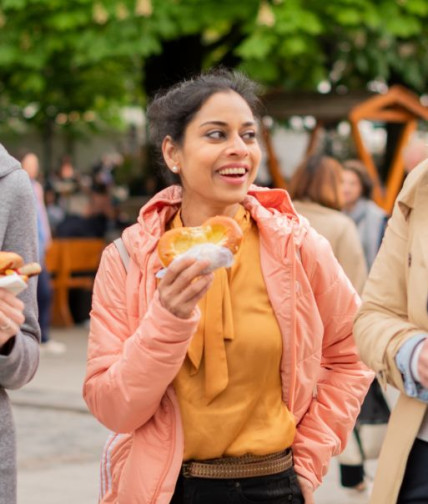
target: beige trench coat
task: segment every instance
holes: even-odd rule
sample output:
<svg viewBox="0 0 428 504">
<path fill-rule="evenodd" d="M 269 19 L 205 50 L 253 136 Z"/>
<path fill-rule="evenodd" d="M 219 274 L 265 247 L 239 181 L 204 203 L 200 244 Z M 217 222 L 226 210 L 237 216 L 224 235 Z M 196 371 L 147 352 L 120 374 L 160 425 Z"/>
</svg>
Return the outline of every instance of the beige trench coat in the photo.
<svg viewBox="0 0 428 504">
<path fill-rule="evenodd" d="M 404 473 L 408 456 L 427 409 L 427 404 L 406 395 L 401 374 L 395 364 L 395 357 L 402 344 L 416 334 L 428 332 L 428 315 L 427 308 L 428 286 L 428 159 L 413 170 L 407 178 L 403 188 L 397 198 L 392 217 L 389 222 L 382 245 L 371 271 L 363 293 L 363 304 L 356 318 L 354 333 L 363 361 L 377 373 L 381 383 L 389 383 L 401 391 L 398 401 L 391 415 L 387 433 L 381 452 L 370 504 L 391 504 L 396 503 Z"/>
</svg>

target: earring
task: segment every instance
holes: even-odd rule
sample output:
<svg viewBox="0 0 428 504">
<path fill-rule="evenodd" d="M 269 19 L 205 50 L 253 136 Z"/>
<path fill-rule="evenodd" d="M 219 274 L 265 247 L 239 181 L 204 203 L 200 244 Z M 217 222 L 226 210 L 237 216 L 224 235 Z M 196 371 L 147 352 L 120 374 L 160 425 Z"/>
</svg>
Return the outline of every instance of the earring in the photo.
<svg viewBox="0 0 428 504">
<path fill-rule="evenodd" d="M 179 171 L 179 169 L 175 164 L 171 169 L 173 173 L 178 173 Z"/>
</svg>

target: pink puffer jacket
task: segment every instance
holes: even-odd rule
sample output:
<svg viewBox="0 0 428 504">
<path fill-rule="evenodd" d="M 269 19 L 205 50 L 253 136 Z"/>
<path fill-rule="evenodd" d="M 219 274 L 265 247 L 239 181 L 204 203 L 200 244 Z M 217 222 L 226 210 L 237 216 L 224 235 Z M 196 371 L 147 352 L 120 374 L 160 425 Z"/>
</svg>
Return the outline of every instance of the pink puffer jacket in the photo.
<svg viewBox="0 0 428 504">
<path fill-rule="evenodd" d="M 97 419 L 114 432 L 106 443 L 101 466 L 101 502 L 127 504 L 165 504 L 170 502 L 182 461 L 183 437 L 180 415 L 172 383 L 184 360 L 188 345 L 200 319 L 198 310 L 187 320 L 177 318 L 161 306 L 156 290 L 155 272 L 161 268 L 156 251 L 156 245 L 168 222 L 178 209 L 181 201 L 181 188 L 174 186 L 162 191 L 142 208 L 137 224 L 124 231 L 123 239 L 131 258 L 129 272 L 125 270 L 115 246 L 111 245 L 105 250 L 95 282 L 84 396 L 91 411 Z M 327 470 L 330 458 L 339 453 L 352 427 L 373 374 L 359 361 L 352 335 L 352 321 L 360 300 L 333 255 L 328 242 L 308 226 L 307 222 L 296 214 L 286 191 L 263 189 L 253 186 L 243 203 L 259 227 L 262 268 L 269 296 L 283 336 L 283 352 L 281 370 L 284 401 L 295 416 L 298 427 L 293 449 L 296 472 L 318 486 Z"/>
</svg>

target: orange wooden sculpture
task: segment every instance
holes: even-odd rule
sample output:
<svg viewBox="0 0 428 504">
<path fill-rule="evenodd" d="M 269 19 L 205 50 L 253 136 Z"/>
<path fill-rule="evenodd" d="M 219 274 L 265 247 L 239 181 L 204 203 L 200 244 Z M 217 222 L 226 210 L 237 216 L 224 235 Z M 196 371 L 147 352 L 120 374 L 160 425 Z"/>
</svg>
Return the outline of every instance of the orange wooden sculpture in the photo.
<svg viewBox="0 0 428 504">
<path fill-rule="evenodd" d="M 349 120 L 351 124 L 353 138 L 357 148 L 358 155 L 367 168 L 374 183 L 373 199 L 390 214 L 397 195 L 401 188 L 404 175 L 404 166 L 403 151 L 417 125 L 417 119 L 428 120 L 428 108 L 422 105 L 418 96 L 401 86 L 393 86 L 384 94 L 375 96 L 354 107 L 349 114 Z M 400 138 L 395 150 L 388 174 L 388 177 L 384 189 L 381 184 L 376 166 L 370 153 L 364 144 L 359 128 L 359 122 L 363 120 L 402 123 L 403 127 Z"/>
</svg>

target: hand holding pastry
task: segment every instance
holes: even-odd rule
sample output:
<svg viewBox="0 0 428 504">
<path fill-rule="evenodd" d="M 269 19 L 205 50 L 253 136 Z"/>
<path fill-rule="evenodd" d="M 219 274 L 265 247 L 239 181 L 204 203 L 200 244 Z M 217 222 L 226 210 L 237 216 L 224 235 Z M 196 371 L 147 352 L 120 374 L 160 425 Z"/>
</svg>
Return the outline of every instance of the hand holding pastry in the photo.
<svg viewBox="0 0 428 504">
<path fill-rule="evenodd" d="M 180 318 L 188 318 L 190 317 L 198 302 L 205 294 L 211 285 L 213 278 L 213 273 L 203 273 L 209 265 L 208 261 L 197 261 L 191 258 L 186 258 L 175 262 L 166 270 L 158 288 L 160 299 L 163 306 L 174 315 Z"/>
<path fill-rule="evenodd" d="M 167 267 L 175 260 L 185 258 L 192 258 L 198 260 L 205 260 L 209 262 L 205 272 L 210 272 L 220 267 L 230 267 L 233 261 L 233 255 L 239 250 L 243 235 L 242 231 L 238 224 L 234 219 L 224 216 L 216 216 L 204 222 L 201 226 L 195 227 L 184 227 L 171 229 L 164 234 L 159 241 L 158 246 L 158 251 L 160 259 L 163 265 Z"/>
<path fill-rule="evenodd" d="M 11 252 L 0 251 L 0 347 L 4 345 L 10 338 L 18 333 L 20 327 L 25 319 L 23 314 L 24 306 L 23 302 L 16 297 L 17 294 L 26 288 L 29 277 L 40 274 L 41 268 L 38 263 L 33 263 L 25 264 L 21 256 L 15 253 Z"/>
<path fill-rule="evenodd" d="M 13 252 L 0 251 L 0 287 L 5 289 L 16 295 L 26 288 L 28 280 L 31 277 L 37 275 L 41 272 L 41 266 L 36 262 L 25 264 L 21 256 Z"/>
<path fill-rule="evenodd" d="M 161 302 L 170 312 L 181 318 L 186 318 L 190 317 L 199 300 L 203 297 L 211 285 L 213 278 L 212 271 L 220 267 L 230 267 L 233 261 L 233 256 L 239 249 L 243 234 L 241 229 L 235 220 L 224 216 L 217 216 L 207 220 L 202 226 L 175 228 L 166 232 L 161 238 L 158 245 L 158 251 L 161 262 L 166 267 L 161 274 L 162 280 L 159 285 L 159 291 Z"/>
</svg>

